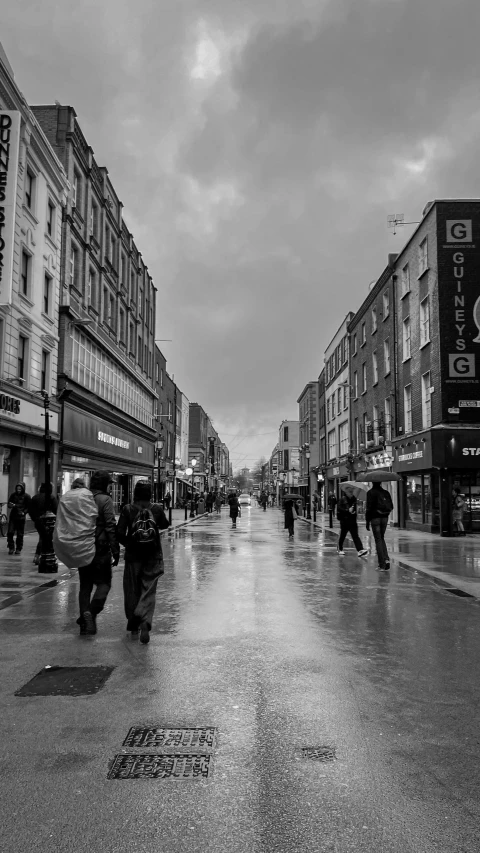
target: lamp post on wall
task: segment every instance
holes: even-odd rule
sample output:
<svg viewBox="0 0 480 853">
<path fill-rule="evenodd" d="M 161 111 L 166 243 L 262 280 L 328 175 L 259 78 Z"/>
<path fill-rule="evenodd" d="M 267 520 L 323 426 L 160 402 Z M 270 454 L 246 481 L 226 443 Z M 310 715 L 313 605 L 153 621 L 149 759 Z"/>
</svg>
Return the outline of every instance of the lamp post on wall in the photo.
<svg viewBox="0 0 480 853">
<path fill-rule="evenodd" d="M 194 505 L 194 471 L 197 461 L 195 458 L 191 460 L 191 503 L 190 518 L 195 518 Z"/>
<path fill-rule="evenodd" d="M 307 520 L 311 520 L 311 500 L 310 477 L 310 455 L 309 444 L 307 444 L 306 449 L 305 455 L 307 462 Z"/>
</svg>

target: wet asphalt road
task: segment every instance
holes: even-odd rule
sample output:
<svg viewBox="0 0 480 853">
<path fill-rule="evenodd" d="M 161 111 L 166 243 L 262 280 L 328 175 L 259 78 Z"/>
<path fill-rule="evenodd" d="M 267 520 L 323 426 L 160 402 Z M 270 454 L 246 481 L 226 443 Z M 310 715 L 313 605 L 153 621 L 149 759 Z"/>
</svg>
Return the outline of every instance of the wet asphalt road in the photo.
<svg viewBox="0 0 480 853">
<path fill-rule="evenodd" d="M 427 577 L 393 565 L 389 575 L 377 573 L 373 556 L 360 560 L 351 549 L 341 559 L 319 531 L 297 522 L 295 540 L 289 543 L 279 511 L 244 510 L 235 532 L 226 516 L 202 518 L 164 543 L 166 573 L 160 584 L 151 644 L 144 648 L 126 634 L 122 605 L 121 570 L 116 571 L 112 590 L 95 638 L 79 638 L 75 624 L 78 587 L 76 577 L 0 612 L 1 662 L 0 711 L 2 722 L 0 790 L 4 849 L 51 851 L 216 851 L 226 853 L 349 851 L 374 853 L 477 853 L 480 848 L 479 721 L 480 677 L 480 605 L 476 600 L 456 598 Z M 109 765 L 132 725 L 218 726 L 213 775 L 207 781 L 107 780 Z M 108 664 L 116 668 L 104 687 L 96 696 L 16 698 L 13 693 L 47 664 L 69 666 Z M 304 746 L 330 746 L 336 750 L 336 762 L 323 763 L 302 758 Z"/>
</svg>

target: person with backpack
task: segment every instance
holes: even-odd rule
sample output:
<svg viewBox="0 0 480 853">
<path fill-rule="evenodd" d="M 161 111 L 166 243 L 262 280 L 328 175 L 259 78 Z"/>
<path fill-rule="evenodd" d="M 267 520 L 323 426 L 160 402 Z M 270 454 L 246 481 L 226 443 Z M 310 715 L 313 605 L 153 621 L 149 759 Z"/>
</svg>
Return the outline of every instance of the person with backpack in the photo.
<svg viewBox="0 0 480 853">
<path fill-rule="evenodd" d="M 26 493 L 25 484 L 20 483 L 16 485 L 14 493 L 9 497 L 7 506 L 11 510 L 7 530 L 7 546 L 9 555 L 20 555 L 23 548 L 25 523 L 27 514 L 30 510 L 31 497 Z M 15 545 L 15 536 L 16 538 L 16 548 Z"/>
<path fill-rule="evenodd" d="M 349 532 L 356 548 L 359 557 L 368 554 L 368 549 L 364 548 L 358 533 L 357 512 L 357 501 L 352 487 L 345 485 L 342 490 L 342 494 L 337 505 L 337 519 L 339 520 L 341 530 L 338 545 L 338 553 L 341 557 L 345 555 L 343 547 L 346 536 Z"/>
<path fill-rule="evenodd" d="M 374 537 L 380 571 L 388 571 L 390 568 L 390 562 L 388 552 L 385 541 L 385 532 L 387 528 L 389 515 L 393 508 L 393 503 L 390 494 L 387 490 L 382 488 L 381 483 L 374 482 L 371 489 L 367 492 L 366 511 L 365 516 L 367 532 L 371 528 Z"/>
<path fill-rule="evenodd" d="M 50 494 L 48 498 L 48 504 L 47 506 L 46 484 L 42 483 L 38 494 L 34 495 L 31 500 L 29 512 L 39 537 L 33 562 L 37 566 L 40 562 L 40 557 L 42 550 L 43 537 L 45 533 L 45 529 L 41 519 L 47 509 L 56 515 L 58 504 L 56 497 L 53 494 L 53 483 L 50 487 Z"/>
<path fill-rule="evenodd" d="M 228 501 L 230 509 L 229 515 L 232 520 L 232 529 L 236 528 L 236 524 L 237 518 L 240 513 L 240 508 L 237 495 L 234 491 L 229 497 Z"/>
<path fill-rule="evenodd" d="M 463 495 L 458 487 L 453 488 L 452 513 L 452 519 L 454 531 L 454 535 L 466 535 L 463 524 L 463 515 L 466 503 Z"/>
<path fill-rule="evenodd" d="M 78 568 L 80 580 L 79 599 L 80 616 L 77 620 L 81 634 L 93 635 L 97 633 L 96 619 L 99 613 L 103 610 L 112 582 L 112 566 L 119 564 L 120 550 L 116 530 L 116 522 L 114 506 L 110 493 L 113 480 L 109 472 L 101 470 L 94 472 L 91 478 L 89 489 L 77 489 L 72 492 L 83 498 L 85 492 L 90 492 L 93 497 L 97 512 L 93 539 L 94 543 L 94 556 L 91 562 Z M 93 586 L 96 588 L 92 598 Z"/>
<path fill-rule="evenodd" d="M 163 554 L 160 536 L 160 531 L 168 528 L 169 524 L 163 509 L 157 504 L 151 502 L 152 493 L 151 484 L 140 481 L 135 486 L 133 503 L 124 507 L 117 524 L 117 533 L 120 543 L 125 546 L 125 563 L 123 581 L 125 614 L 127 619 L 127 629 L 135 637 L 140 629 L 140 642 L 145 645 L 149 643 L 154 611 L 158 579 L 164 572 Z"/>
</svg>

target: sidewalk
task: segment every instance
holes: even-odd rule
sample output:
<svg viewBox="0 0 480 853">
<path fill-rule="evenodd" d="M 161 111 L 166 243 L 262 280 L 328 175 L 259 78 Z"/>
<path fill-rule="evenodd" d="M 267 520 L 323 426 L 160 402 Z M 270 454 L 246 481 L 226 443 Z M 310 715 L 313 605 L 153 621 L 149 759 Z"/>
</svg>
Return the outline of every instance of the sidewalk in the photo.
<svg viewBox="0 0 480 853">
<path fill-rule="evenodd" d="M 38 539 L 37 532 L 25 533 L 23 552 L 17 556 L 8 556 L 6 537 L 0 538 L 0 610 L 38 593 L 47 588 L 61 585 L 76 574 L 76 569 L 68 569 L 64 564 L 59 563 L 57 573 L 39 573 L 38 566 L 34 565 L 33 560 Z M 194 519 L 189 518 L 185 522 L 185 510 L 172 510 L 172 526 L 163 532 L 162 536 L 167 536 L 174 530 L 193 523 L 199 516 Z"/>
<path fill-rule="evenodd" d="M 385 538 L 392 562 L 404 568 L 411 569 L 437 579 L 449 588 L 454 588 L 480 599 L 480 538 L 474 534 L 468 534 L 464 537 L 442 537 L 437 534 L 389 527 Z M 336 544 L 340 533 L 340 524 L 334 517 L 334 527 L 329 528 L 329 513 L 317 513 L 317 524 L 302 517 L 299 520 L 306 524 L 310 524 L 323 531 L 325 537 Z M 358 524 L 360 539 L 371 552 L 375 554 L 375 545 L 371 531 L 367 532 L 363 520 Z M 350 537 L 346 538 L 347 551 L 353 547 Z"/>
</svg>

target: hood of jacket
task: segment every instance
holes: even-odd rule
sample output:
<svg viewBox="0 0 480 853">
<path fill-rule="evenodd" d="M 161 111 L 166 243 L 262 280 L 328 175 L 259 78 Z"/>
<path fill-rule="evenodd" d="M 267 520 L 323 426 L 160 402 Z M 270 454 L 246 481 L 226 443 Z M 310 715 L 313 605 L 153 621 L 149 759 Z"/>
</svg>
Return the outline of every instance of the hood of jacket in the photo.
<svg viewBox="0 0 480 853">
<path fill-rule="evenodd" d="M 23 483 L 17 483 L 14 490 L 15 494 L 20 496 L 25 494 L 25 484 Z M 20 495 L 17 491 L 18 488 L 22 489 L 21 490 Z"/>
</svg>

